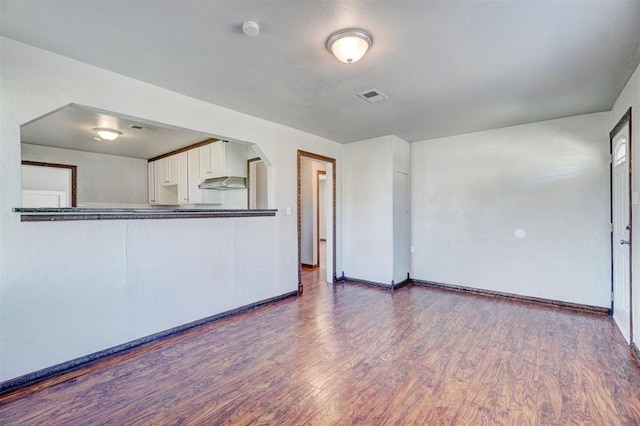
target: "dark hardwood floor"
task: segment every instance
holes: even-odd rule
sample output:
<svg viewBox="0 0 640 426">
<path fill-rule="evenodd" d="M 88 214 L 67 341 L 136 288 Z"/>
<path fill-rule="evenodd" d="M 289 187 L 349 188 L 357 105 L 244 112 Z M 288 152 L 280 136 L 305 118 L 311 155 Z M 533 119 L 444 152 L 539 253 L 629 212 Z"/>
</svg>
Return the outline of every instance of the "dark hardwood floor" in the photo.
<svg viewBox="0 0 640 426">
<path fill-rule="evenodd" d="M 61 377 L 0 398 L 0 425 L 65 425 L 88 424 L 125 425 L 174 424 L 319 424 L 532 425 L 596 424 L 601 425 L 640 425 L 640 365 L 608 316 L 411 285 L 394 292 L 355 284 L 326 285 L 322 269 L 304 270 L 305 293 L 232 318 L 228 318 Z"/>
</svg>

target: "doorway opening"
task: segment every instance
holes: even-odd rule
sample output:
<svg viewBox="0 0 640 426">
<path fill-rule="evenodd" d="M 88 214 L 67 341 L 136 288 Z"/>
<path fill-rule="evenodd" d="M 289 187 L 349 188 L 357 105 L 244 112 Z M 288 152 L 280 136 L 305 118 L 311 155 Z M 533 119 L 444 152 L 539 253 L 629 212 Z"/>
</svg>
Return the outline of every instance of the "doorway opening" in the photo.
<svg viewBox="0 0 640 426">
<path fill-rule="evenodd" d="M 258 157 L 247 160 L 247 208 L 251 210 L 256 209 L 268 209 L 268 204 L 267 167 L 263 159 Z"/>
<path fill-rule="evenodd" d="M 77 207 L 77 166 L 73 165 L 41 162 L 23 161 L 21 170 L 22 176 L 22 207 Z"/>
<path fill-rule="evenodd" d="M 633 341 L 632 274 L 631 262 L 633 245 L 632 232 L 632 169 L 631 165 L 632 145 L 631 108 L 629 108 L 610 133 L 610 143 L 611 163 L 610 167 L 611 181 L 611 252 L 612 258 L 611 313 L 618 327 L 629 344 Z"/>
<path fill-rule="evenodd" d="M 302 268 L 312 268 L 319 267 L 322 261 L 326 271 L 326 282 L 335 282 L 337 278 L 336 271 L 336 159 L 304 151 L 298 150 L 297 155 L 297 215 L 298 237 L 298 293 L 303 294 Z M 325 242 L 321 242 L 323 229 Z"/>
</svg>

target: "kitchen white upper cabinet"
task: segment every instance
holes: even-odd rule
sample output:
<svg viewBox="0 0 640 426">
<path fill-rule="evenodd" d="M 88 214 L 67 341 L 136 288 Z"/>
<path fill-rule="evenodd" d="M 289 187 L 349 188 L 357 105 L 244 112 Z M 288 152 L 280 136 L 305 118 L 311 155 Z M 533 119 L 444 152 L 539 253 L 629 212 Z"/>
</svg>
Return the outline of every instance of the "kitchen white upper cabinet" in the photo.
<svg viewBox="0 0 640 426">
<path fill-rule="evenodd" d="M 195 148 L 187 151 L 188 159 L 188 196 L 191 204 L 221 204 L 223 201 L 223 191 L 212 190 L 208 189 L 199 189 L 198 186 L 203 179 L 200 178 L 200 148 Z"/>
<path fill-rule="evenodd" d="M 187 152 L 183 152 L 175 155 L 177 168 L 176 172 L 177 182 L 177 192 L 178 204 L 189 204 L 193 202 L 189 199 L 188 160 L 188 156 Z"/>
<path fill-rule="evenodd" d="M 154 166 L 155 182 L 155 195 L 154 193 L 155 204 L 163 205 L 167 205 L 172 204 L 173 198 L 172 191 L 172 187 L 162 184 L 163 180 L 163 167 L 162 161 L 165 159 L 160 159 L 153 162 Z M 176 193 L 175 201 L 177 202 L 177 195 Z"/>
<path fill-rule="evenodd" d="M 246 149 L 244 145 L 238 143 L 218 141 L 198 148 L 199 160 L 199 175 L 200 179 L 205 179 L 228 176 L 233 176 L 246 177 Z"/>
<path fill-rule="evenodd" d="M 153 161 L 148 163 L 149 183 L 149 203 L 161 205 L 208 204 L 221 204 L 225 202 L 225 191 L 210 189 L 200 189 L 199 185 L 203 180 L 216 177 L 233 176 L 246 177 L 246 149 L 244 145 L 236 143 L 219 141 Z"/>
<path fill-rule="evenodd" d="M 188 183 L 188 161 L 187 152 L 182 153 L 159 159 L 149 163 L 152 167 L 155 178 L 154 193 L 149 202 L 153 204 L 168 205 L 189 204 Z M 150 197 L 152 191 L 150 187 Z M 149 172 L 151 174 L 151 167 Z"/>
<path fill-rule="evenodd" d="M 155 173 L 154 166 L 154 162 L 148 162 L 148 194 L 149 204 L 156 204 L 155 193 L 156 195 Z"/>
<path fill-rule="evenodd" d="M 156 175 L 156 186 L 172 186 L 178 184 L 178 155 L 171 155 L 173 156 L 165 157 L 155 161 Z"/>
<path fill-rule="evenodd" d="M 201 202 L 201 191 L 198 187 L 201 180 L 199 172 L 200 168 L 199 161 L 199 148 L 195 148 L 187 151 L 188 161 L 188 196 L 192 204 L 197 204 Z"/>
<path fill-rule="evenodd" d="M 220 141 L 205 145 L 198 148 L 199 158 L 199 176 L 202 180 L 214 177 L 214 173 L 218 176 L 222 169 L 222 158 L 218 152 L 218 148 L 214 148 L 214 144 L 216 147 L 224 144 Z"/>
</svg>

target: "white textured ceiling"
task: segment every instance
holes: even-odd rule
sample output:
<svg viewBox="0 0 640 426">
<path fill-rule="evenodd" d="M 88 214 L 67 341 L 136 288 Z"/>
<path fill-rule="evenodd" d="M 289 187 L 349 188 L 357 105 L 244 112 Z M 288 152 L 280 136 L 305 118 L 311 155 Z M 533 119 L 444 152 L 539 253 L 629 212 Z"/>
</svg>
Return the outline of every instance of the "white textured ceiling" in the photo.
<svg viewBox="0 0 640 426">
<path fill-rule="evenodd" d="M 640 0 L 544 1 L 366 1 L 362 0 L 200 1 L 0 1 L 2 35 L 165 88 L 344 143 L 390 134 L 412 141 L 586 113 L 608 111 L 640 60 Z M 356 26 L 370 31 L 375 45 L 360 62 L 350 65 L 340 63 L 325 50 L 324 43 L 333 30 Z M 374 87 L 390 97 L 384 102 L 369 105 L 355 95 Z M 240 29 L 243 21 L 251 19 L 261 24 L 260 36 L 246 37 Z"/>
<path fill-rule="evenodd" d="M 26 143 L 82 151 L 144 159 L 149 159 L 212 137 L 210 135 L 173 128 L 129 117 L 115 115 L 77 105 L 68 105 L 53 112 L 23 125 L 21 129 L 21 142 Z M 96 135 L 93 128 L 106 128 L 118 130 L 123 134 L 114 141 L 93 140 Z M 141 126 L 143 129 L 130 128 L 131 125 Z"/>
</svg>

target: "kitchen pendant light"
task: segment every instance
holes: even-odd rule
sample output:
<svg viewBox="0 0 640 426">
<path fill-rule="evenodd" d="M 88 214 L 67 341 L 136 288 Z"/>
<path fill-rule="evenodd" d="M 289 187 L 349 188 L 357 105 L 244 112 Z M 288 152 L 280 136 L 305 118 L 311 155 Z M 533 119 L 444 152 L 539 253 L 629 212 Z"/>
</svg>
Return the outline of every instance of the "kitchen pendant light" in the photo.
<svg viewBox="0 0 640 426">
<path fill-rule="evenodd" d="M 122 133 L 122 132 L 113 129 L 105 128 L 94 128 L 93 130 L 97 133 L 98 137 L 103 140 L 112 141 L 118 138 Z"/>
<path fill-rule="evenodd" d="M 328 39 L 326 43 L 326 48 L 335 55 L 336 58 L 342 62 L 350 64 L 356 62 L 363 57 L 373 43 L 372 37 L 366 31 L 358 29 L 345 29 L 333 33 Z"/>
</svg>

